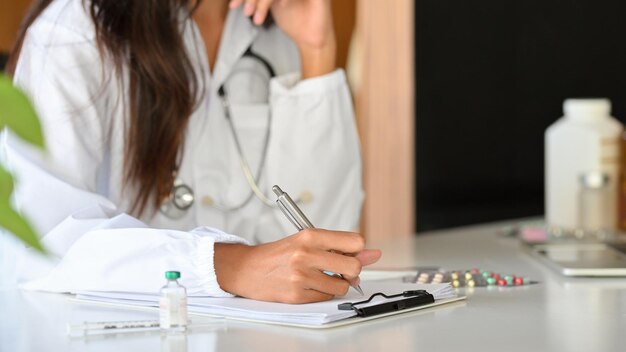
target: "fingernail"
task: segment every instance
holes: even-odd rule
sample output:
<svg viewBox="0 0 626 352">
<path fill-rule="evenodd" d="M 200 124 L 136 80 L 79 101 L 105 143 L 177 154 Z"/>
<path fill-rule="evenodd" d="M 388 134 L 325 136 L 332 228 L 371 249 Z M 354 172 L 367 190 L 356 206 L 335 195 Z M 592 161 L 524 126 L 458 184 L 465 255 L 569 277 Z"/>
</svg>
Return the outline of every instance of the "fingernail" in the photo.
<svg viewBox="0 0 626 352">
<path fill-rule="evenodd" d="M 360 278 L 361 277 L 357 277 L 354 282 L 355 287 L 356 286 L 360 286 L 361 281 Z"/>
</svg>

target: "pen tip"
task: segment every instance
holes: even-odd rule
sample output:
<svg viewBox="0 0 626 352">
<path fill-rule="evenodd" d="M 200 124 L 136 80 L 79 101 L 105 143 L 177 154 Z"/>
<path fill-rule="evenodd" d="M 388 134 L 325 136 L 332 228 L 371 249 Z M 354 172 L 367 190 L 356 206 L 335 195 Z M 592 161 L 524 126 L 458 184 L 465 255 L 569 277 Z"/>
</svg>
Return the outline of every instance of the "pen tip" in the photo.
<svg viewBox="0 0 626 352">
<path fill-rule="evenodd" d="M 358 285 L 354 287 L 357 292 L 359 292 L 363 297 L 364 295 L 364 293 L 360 286 L 361 285 Z"/>
</svg>

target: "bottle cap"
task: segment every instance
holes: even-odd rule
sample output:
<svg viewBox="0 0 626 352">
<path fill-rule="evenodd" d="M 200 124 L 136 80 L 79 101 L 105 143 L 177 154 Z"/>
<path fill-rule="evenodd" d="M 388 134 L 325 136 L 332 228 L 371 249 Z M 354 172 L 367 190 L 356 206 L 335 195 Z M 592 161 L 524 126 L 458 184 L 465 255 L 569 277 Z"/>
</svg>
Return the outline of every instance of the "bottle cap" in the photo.
<svg viewBox="0 0 626 352">
<path fill-rule="evenodd" d="M 181 276 L 179 271 L 169 271 L 165 272 L 165 278 L 168 280 L 175 280 L 180 278 Z"/>
<path fill-rule="evenodd" d="M 601 188 L 609 184 L 609 177 L 607 174 L 600 172 L 587 172 L 589 173 L 584 173 L 580 175 L 580 181 L 582 186 L 586 188 L 590 188 L 594 189 Z"/>
<path fill-rule="evenodd" d="M 611 103 L 609 99 L 597 98 L 599 99 L 568 99 L 564 101 L 563 108 L 565 116 L 577 119 L 586 120 L 607 117 L 609 117 L 611 112 Z"/>
</svg>

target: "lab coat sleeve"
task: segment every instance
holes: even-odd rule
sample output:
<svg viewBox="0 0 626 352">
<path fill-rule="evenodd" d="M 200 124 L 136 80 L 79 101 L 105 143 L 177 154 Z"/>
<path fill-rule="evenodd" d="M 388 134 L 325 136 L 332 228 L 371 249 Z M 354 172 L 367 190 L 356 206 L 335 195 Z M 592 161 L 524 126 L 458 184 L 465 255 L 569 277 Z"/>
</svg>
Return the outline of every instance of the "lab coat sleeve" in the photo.
<svg viewBox="0 0 626 352">
<path fill-rule="evenodd" d="M 246 243 L 241 239 L 213 229 L 202 228 L 187 232 L 149 228 L 138 220 L 119 212 L 99 186 L 106 157 L 108 130 L 121 122 L 108 120 L 107 107 L 117 98 L 108 91 L 117 81 L 105 78 L 98 52 L 92 39 L 55 23 L 39 19 L 30 29 L 23 46 L 14 80 L 32 99 L 39 114 L 46 142 L 45 152 L 34 149 L 6 132 L 3 137 L 4 163 L 15 175 L 18 182 L 15 192 L 15 200 L 18 207 L 43 237 L 42 241 L 52 254 L 47 258 L 38 258 L 27 249 L 18 261 L 19 276 L 26 280 L 24 288 L 58 292 L 74 292 L 87 290 L 155 293 L 162 287 L 164 270 L 181 270 L 183 283 L 191 295 L 231 296 L 219 288 L 213 265 L 213 251 L 215 242 Z"/>
<path fill-rule="evenodd" d="M 307 191 L 313 198 L 300 206 L 316 227 L 337 230 L 354 231 L 358 226 L 363 198 L 362 181 L 362 167 L 359 144 L 351 98 L 344 71 L 339 69 L 329 74 L 300 81 L 298 74 L 290 74 L 277 77 L 270 84 L 272 117 L 271 128 L 271 138 L 268 152 L 267 167 L 268 181 L 279 185 L 295 199 Z M 294 233 L 293 225 L 288 222 L 280 212 L 275 211 L 271 214 L 282 227 L 284 234 Z M 271 184 L 267 184 L 267 189 L 271 189 Z"/>
<path fill-rule="evenodd" d="M 174 270 L 182 273 L 180 283 L 187 288 L 188 296 L 200 296 L 228 297 L 233 296 L 220 289 L 213 267 L 213 251 L 215 242 L 242 243 L 241 239 L 212 228 L 204 227 L 188 232 L 171 230 L 151 229 L 139 221 L 125 214 L 112 215 L 115 210 L 102 207 L 93 207 L 78 212 L 67 218 L 44 238 L 43 243 L 53 256 L 61 256 L 60 261 L 45 275 L 22 285 L 24 289 L 58 292 L 105 291 L 156 294 L 164 282 L 163 272 Z M 71 237 L 77 231 L 82 233 L 76 240 Z M 37 258 L 41 262 L 51 259 Z M 18 268 L 23 267 L 24 263 L 18 263 Z M 29 265 L 34 262 L 31 257 Z"/>
</svg>

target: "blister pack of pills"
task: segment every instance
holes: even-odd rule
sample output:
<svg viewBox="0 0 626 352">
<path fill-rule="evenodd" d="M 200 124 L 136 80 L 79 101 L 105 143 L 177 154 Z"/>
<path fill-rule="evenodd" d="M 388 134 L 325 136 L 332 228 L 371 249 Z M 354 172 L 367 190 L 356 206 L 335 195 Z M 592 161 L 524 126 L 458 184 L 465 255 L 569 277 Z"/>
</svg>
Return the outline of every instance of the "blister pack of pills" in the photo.
<svg viewBox="0 0 626 352">
<path fill-rule="evenodd" d="M 518 286 L 529 285 L 535 283 L 526 277 L 499 273 L 491 271 L 474 268 L 469 270 L 420 270 L 414 278 L 405 278 L 406 281 L 424 284 L 431 283 L 443 283 L 450 282 L 453 287 L 476 287 L 499 286 Z"/>
</svg>

